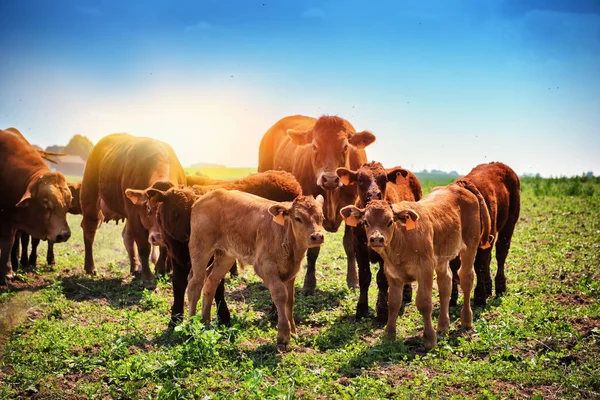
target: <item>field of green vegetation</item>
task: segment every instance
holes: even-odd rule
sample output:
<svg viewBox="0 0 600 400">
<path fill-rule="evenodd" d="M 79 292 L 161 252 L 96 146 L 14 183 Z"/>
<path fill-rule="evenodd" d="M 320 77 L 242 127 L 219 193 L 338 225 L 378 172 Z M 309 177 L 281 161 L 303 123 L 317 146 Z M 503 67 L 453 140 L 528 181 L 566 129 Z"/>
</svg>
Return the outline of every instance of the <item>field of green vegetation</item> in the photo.
<svg viewBox="0 0 600 400">
<path fill-rule="evenodd" d="M 188 320 L 173 331 L 167 331 L 172 292 L 168 278 L 160 278 L 153 284 L 130 278 L 121 236 L 122 225 L 101 225 L 96 240 L 96 278 L 83 274 L 83 243 L 79 216 L 69 216 L 74 235 L 67 244 L 56 245 L 57 266 L 45 266 L 45 246 L 41 246 L 38 270 L 19 274 L 0 295 L 0 398 L 161 398 L 165 399 L 294 398 L 468 398 L 491 399 L 514 398 L 600 398 L 600 385 L 600 178 L 543 179 L 527 178 L 522 180 L 522 211 L 507 262 L 508 293 L 502 298 L 491 298 L 485 308 L 475 308 L 473 331 L 460 330 L 459 307 L 451 310 L 451 333 L 429 352 L 423 351 L 422 318 L 412 302 L 399 318 L 397 340 L 388 342 L 383 335 L 383 326 L 370 319 L 354 321 L 358 291 L 347 289 L 341 233 L 327 235 L 317 266 L 318 289 L 313 297 L 300 295 L 304 271 L 297 277 L 295 314 L 298 333 L 288 353 L 278 353 L 275 343 L 276 333 L 269 294 L 249 266 L 225 284 L 233 321 L 232 327 L 205 326 L 197 319 Z M 373 281 L 370 297 L 372 311 L 377 293 Z M 441 182 L 427 182 L 424 192 Z M 440 306 L 434 297 L 434 319 Z"/>
</svg>

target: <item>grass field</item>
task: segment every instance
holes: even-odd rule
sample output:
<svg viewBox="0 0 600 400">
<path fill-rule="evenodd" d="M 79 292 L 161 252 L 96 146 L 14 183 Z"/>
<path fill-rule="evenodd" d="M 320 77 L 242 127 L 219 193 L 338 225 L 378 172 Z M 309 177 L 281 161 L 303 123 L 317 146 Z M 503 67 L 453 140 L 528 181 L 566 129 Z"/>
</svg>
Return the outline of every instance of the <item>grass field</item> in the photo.
<svg viewBox="0 0 600 400">
<path fill-rule="evenodd" d="M 153 284 L 145 284 L 128 276 L 128 267 L 120 233 L 122 225 L 104 225 L 98 230 L 96 249 L 97 278 L 83 275 L 83 247 L 79 216 L 70 216 L 74 234 L 68 243 L 56 246 L 57 266 L 50 268 L 44 265 L 45 245 L 40 252 L 41 266 L 33 273 L 20 274 L 0 296 L 0 397 L 5 398 L 228 398 L 472 398 L 489 399 L 512 398 L 599 398 L 600 394 L 600 186 L 598 179 L 523 179 L 522 211 L 507 263 L 508 293 L 502 298 L 490 298 L 487 307 L 475 309 L 473 332 L 460 331 L 459 308 L 451 309 L 451 331 L 432 351 L 424 352 L 422 338 L 422 319 L 412 302 L 399 319 L 397 341 L 384 340 L 382 326 L 369 319 L 356 322 L 353 317 L 359 292 L 346 288 L 341 233 L 327 235 L 318 263 L 318 290 L 313 297 L 299 295 L 305 270 L 298 276 L 295 314 L 299 337 L 292 339 L 291 351 L 282 355 L 275 350 L 276 326 L 271 320 L 269 294 L 249 267 L 227 282 L 227 297 L 232 312 L 233 326 L 228 328 L 213 325 L 206 328 L 195 318 L 171 332 L 166 330 L 171 300 L 170 281 L 162 278 Z M 374 281 L 369 302 L 373 310 L 376 294 Z M 434 298 L 434 319 L 440 306 Z"/>
</svg>

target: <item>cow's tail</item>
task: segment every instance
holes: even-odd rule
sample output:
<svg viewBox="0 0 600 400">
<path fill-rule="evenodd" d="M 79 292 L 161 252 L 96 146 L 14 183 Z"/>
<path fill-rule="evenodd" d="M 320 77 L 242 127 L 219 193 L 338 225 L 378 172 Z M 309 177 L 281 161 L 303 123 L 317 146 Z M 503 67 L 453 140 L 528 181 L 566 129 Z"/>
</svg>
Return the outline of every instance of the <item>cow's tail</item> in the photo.
<svg viewBox="0 0 600 400">
<path fill-rule="evenodd" d="M 480 192 L 477 188 L 472 182 L 465 180 L 459 180 L 455 183 L 468 190 L 476 196 L 479 204 L 481 227 L 480 248 L 486 249 L 490 247 L 492 242 L 493 242 L 494 238 L 490 233 L 491 227 L 491 220 L 488 208 L 483 197 Z"/>
</svg>

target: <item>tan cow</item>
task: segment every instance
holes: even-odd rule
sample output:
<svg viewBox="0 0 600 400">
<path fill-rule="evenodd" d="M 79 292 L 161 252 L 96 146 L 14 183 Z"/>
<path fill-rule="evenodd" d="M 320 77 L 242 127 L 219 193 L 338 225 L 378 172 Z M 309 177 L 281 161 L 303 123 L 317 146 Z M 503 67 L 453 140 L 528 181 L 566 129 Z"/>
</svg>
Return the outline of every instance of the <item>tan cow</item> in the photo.
<svg viewBox="0 0 600 400">
<path fill-rule="evenodd" d="M 278 326 L 277 345 L 282 350 L 286 350 L 290 341 L 290 333 L 296 331 L 293 316 L 294 292 L 294 281 L 308 248 L 319 246 L 323 243 L 322 223 L 324 219 L 322 211 L 323 197 L 319 195 L 316 200 L 311 196 L 299 196 L 291 202 L 275 202 L 242 192 L 217 189 L 201 197 L 193 206 L 191 214 L 191 233 L 189 245 L 192 266 L 187 290 L 189 302 L 189 316 L 195 315 L 197 303 L 203 288 L 202 318 L 207 323 L 210 319 L 211 307 L 217 286 L 236 259 L 245 264 L 251 264 L 270 292 L 278 313 Z M 214 255 L 212 272 L 206 277 L 208 261 Z"/>
<path fill-rule="evenodd" d="M 371 201 L 364 210 L 353 206 L 344 207 L 341 212 L 347 224 L 354 225 L 363 221 L 367 234 L 369 246 L 384 258 L 386 276 L 389 284 L 388 305 L 389 311 L 386 332 L 390 337 L 395 337 L 397 317 L 402 304 L 402 291 L 404 285 L 417 280 L 418 285 L 416 305 L 424 319 L 424 345 L 428 350 L 437 344 L 436 333 L 432 325 L 432 299 L 433 273 L 436 272 L 440 299 L 440 312 L 438 320 L 438 330 L 445 335 L 449 328 L 449 302 L 451 293 L 452 275 L 448 263 L 459 254 L 462 266 L 458 272 L 464 296 L 464 302 L 461 314 L 461 325 L 468 330 L 472 325 L 472 314 L 470 299 L 474 276 L 473 262 L 480 242 L 484 247 L 489 246 L 490 217 L 485 202 L 475 187 L 467 182 L 457 182 L 446 187 L 438 188 L 418 202 L 404 201 L 392 204 L 379 200 Z"/>
</svg>

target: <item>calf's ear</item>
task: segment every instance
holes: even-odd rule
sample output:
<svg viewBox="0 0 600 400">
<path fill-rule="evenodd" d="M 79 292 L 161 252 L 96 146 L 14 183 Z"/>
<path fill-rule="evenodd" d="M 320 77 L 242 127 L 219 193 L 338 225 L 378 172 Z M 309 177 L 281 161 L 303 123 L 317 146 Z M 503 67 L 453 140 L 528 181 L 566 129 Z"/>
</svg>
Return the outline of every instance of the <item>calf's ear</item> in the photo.
<svg viewBox="0 0 600 400">
<path fill-rule="evenodd" d="M 375 135 L 368 131 L 361 131 L 363 132 L 358 132 L 352 135 L 349 139 L 349 143 L 353 145 L 359 149 L 363 149 L 365 148 L 375 141 L 376 138 Z"/>
<path fill-rule="evenodd" d="M 402 209 L 404 210 L 398 210 L 394 209 L 394 221 L 398 222 L 401 225 L 405 227 L 407 231 L 415 229 L 417 225 L 419 219 L 419 215 L 415 212 L 411 210 Z"/>
<path fill-rule="evenodd" d="M 336 173 L 340 179 L 340 180 L 344 186 L 347 186 L 355 184 L 357 179 L 357 172 L 355 171 L 350 170 L 346 168 L 341 167 L 336 169 Z"/>
<path fill-rule="evenodd" d="M 289 137 L 294 144 L 300 146 L 308 144 L 312 142 L 313 138 L 313 134 L 312 130 L 302 131 L 297 130 L 293 129 L 288 129 L 286 132 Z"/>
<path fill-rule="evenodd" d="M 398 167 L 387 171 L 387 179 L 389 182 L 396 183 L 400 177 L 405 178 L 408 176 L 408 171 L 400 167 Z"/>
<path fill-rule="evenodd" d="M 315 200 L 321 207 L 322 208 L 324 204 L 324 199 L 322 195 L 320 193 L 315 199 Z"/>
<path fill-rule="evenodd" d="M 31 193 L 28 188 L 20 200 L 16 205 L 16 207 L 24 207 L 22 208 L 29 206 L 31 201 Z"/>
<path fill-rule="evenodd" d="M 355 227 L 361 222 L 364 217 L 364 209 L 360 209 L 353 205 L 348 206 L 344 207 L 340 210 L 340 213 L 343 218 L 346 225 L 350 226 Z"/>
<path fill-rule="evenodd" d="M 284 217 L 289 215 L 290 208 L 287 207 L 281 204 L 273 204 L 268 208 L 268 212 L 273 216 L 274 223 L 275 222 L 280 225 L 283 226 L 285 225 L 285 221 Z"/>
<path fill-rule="evenodd" d="M 145 190 L 127 189 L 126 189 L 125 193 L 129 200 L 135 205 L 141 205 L 148 201 L 148 197 Z"/>
</svg>

